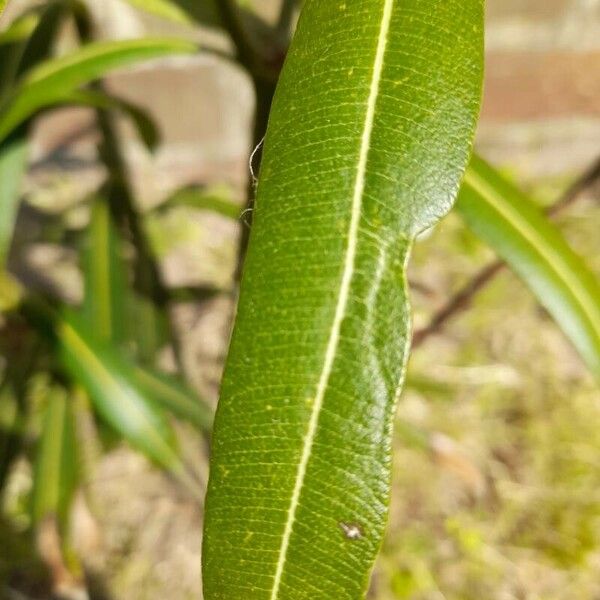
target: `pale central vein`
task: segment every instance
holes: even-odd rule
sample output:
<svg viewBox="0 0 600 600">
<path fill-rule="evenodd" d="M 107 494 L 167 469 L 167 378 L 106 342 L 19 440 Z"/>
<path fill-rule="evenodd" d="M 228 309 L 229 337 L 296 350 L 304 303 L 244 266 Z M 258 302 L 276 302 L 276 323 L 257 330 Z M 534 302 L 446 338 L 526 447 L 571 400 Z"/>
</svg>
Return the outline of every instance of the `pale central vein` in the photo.
<svg viewBox="0 0 600 600">
<path fill-rule="evenodd" d="M 376 107 L 392 15 L 394 0 L 385 0 L 370 88 L 353 192 L 348 238 L 342 278 L 336 308 L 325 355 L 323 366 L 317 386 L 310 419 L 303 443 L 302 455 L 298 466 L 295 483 L 280 548 L 270 599 L 277 600 L 301 493 L 318 426 L 319 418 L 340 340 L 341 326 L 346 313 L 355 266 L 361 210 L 365 187 L 367 164 L 375 118 Z"/>
</svg>

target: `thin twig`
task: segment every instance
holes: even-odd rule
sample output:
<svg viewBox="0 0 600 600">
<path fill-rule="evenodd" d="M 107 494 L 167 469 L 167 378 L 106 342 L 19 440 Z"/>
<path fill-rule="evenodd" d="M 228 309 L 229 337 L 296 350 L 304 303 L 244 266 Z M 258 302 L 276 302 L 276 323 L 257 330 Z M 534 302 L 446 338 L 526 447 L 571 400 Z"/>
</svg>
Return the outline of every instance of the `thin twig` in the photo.
<svg viewBox="0 0 600 600">
<path fill-rule="evenodd" d="M 157 308 L 169 315 L 169 296 L 167 288 L 163 281 L 159 264 L 142 223 L 131 186 L 129 169 L 121 147 L 113 112 L 109 110 L 99 109 L 96 112 L 96 122 L 101 135 L 101 141 L 98 148 L 99 156 L 110 174 L 106 185 L 108 205 L 117 225 L 129 233 L 136 251 L 136 258 L 134 274 L 136 286 L 141 293 L 149 297 Z M 93 37 L 93 26 L 87 13 L 77 14 L 76 25 L 80 39 L 84 42 L 89 42 Z M 180 346 L 176 330 L 170 318 L 167 319 L 171 335 L 171 342 L 177 365 L 182 370 Z M 102 91 L 104 85 L 100 82 L 92 86 Z"/>
<path fill-rule="evenodd" d="M 262 152 L 260 145 L 265 133 L 277 82 L 287 50 L 289 39 L 282 40 L 280 26 L 290 17 L 290 1 L 284 0 L 280 18 L 270 33 L 272 44 L 254 44 L 244 25 L 242 16 L 235 0 L 221 0 L 218 4 L 222 21 L 236 47 L 236 55 L 239 61 L 247 70 L 251 76 L 255 92 L 256 102 L 251 148 L 253 163 L 258 173 Z M 238 259 L 235 280 L 240 280 L 249 238 L 255 191 L 254 181 L 250 180 L 247 190 L 247 201 L 245 211 L 245 223 L 242 227 L 238 250 Z"/>
<path fill-rule="evenodd" d="M 474 296 L 490 282 L 499 273 L 506 267 L 506 263 L 500 260 L 496 260 L 478 271 L 467 284 L 462 287 L 431 319 L 427 326 L 414 332 L 412 345 L 413 349 L 418 347 L 429 337 L 440 332 L 445 324 L 453 317 L 469 307 Z M 600 180 L 600 156 L 583 174 L 574 181 L 546 211 L 547 215 L 554 217 L 570 206 L 582 196 L 586 191 Z"/>
<path fill-rule="evenodd" d="M 282 0 L 282 4 L 276 27 L 278 34 L 282 36 L 288 36 L 293 23 L 297 2 L 296 0 Z"/>
<path fill-rule="evenodd" d="M 219 0 L 218 5 L 221 21 L 235 45 L 236 57 L 240 64 L 247 69 L 253 80 L 265 80 L 273 82 L 277 80 L 281 67 L 284 54 L 280 57 L 281 52 L 274 52 L 270 44 L 259 44 L 253 40 L 245 26 L 243 17 L 236 0 Z M 277 44 L 276 31 L 273 31 L 273 43 Z"/>
</svg>

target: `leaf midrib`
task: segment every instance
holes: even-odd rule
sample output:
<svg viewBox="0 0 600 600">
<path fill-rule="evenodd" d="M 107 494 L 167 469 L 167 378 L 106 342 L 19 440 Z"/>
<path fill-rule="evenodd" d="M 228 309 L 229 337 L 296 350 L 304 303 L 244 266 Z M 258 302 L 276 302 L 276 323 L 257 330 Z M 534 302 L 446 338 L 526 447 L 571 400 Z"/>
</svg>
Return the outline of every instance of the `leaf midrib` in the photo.
<svg viewBox="0 0 600 600">
<path fill-rule="evenodd" d="M 383 10 L 367 104 L 352 200 L 351 216 L 348 233 L 348 240 L 344 260 L 344 266 L 336 308 L 324 358 L 323 366 L 318 382 L 307 431 L 303 441 L 303 446 L 280 548 L 270 599 L 274 600 L 278 598 L 288 550 L 308 464 L 310 459 L 325 395 L 340 341 L 341 326 L 346 312 L 355 266 L 360 218 L 365 187 L 369 152 L 374 125 L 376 108 L 392 16 L 394 0 L 384 0 Z"/>
</svg>

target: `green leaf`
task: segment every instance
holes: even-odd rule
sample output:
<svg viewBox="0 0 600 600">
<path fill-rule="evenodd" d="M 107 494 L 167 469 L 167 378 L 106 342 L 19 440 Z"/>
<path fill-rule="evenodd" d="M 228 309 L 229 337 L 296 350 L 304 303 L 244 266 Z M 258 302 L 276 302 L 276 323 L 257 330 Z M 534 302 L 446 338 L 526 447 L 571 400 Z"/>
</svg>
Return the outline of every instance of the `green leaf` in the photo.
<svg viewBox="0 0 600 600">
<path fill-rule="evenodd" d="M 69 509 L 78 478 L 78 467 L 74 426 L 74 418 L 70 401 L 64 389 L 55 387 L 50 390 L 43 422 L 43 427 L 38 449 L 34 476 L 32 500 L 32 514 L 34 523 L 40 523 L 45 517 L 56 517 L 63 528 L 67 521 Z"/>
<path fill-rule="evenodd" d="M 6 480 L 12 466 L 13 462 L 19 454 L 24 436 L 23 433 L 23 427 L 19 403 L 16 391 L 8 380 L 6 373 L 3 373 L 3 379 L 0 385 L 0 493 L 4 488 Z"/>
<path fill-rule="evenodd" d="M 258 187 L 254 223 L 244 273 L 238 312 L 215 421 L 204 539 L 204 590 L 206 600 L 242 598 L 246 600 L 361 599 L 383 537 L 390 491 L 391 434 L 395 403 L 402 382 L 411 335 L 405 268 L 413 238 L 444 215 L 453 204 L 468 157 L 480 101 L 483 43 L 483 9 L 481 0 L 380 0 L 371 2 L 308 0 L 304 6 L 273 104 Z"/>
<path fill-rule="evenodd" d="M 600 283 L 581 258 L 572 250 L 559 231 L 543 214 L 531 200 L 480 158 L 473 156 L 457 204 L 457 209 L 470 228 L 497 252 L 522 279 L 553 317 L 571 341 L 596 377 L 600 378 Z"/>
<path fill-rule="evenodd" d="M 40 18 L 39 14 L 32 12 L 18 18 L 9 25 L 4 31 L 0 32 L 0 45 L 9 44 L 27 39 L 33 32 L 37 26 Z"/>
<path fill-rule="evenodd" d="M 69 13 L 69 9 L 73 6 L 68 2 L 59 0 L 42 6 L 42 10 L 39 21 L 31 36 L 28 38 L 18 65 L 17 75 L 21 77 L 47 58 L 50 54 L 54 45 L 60 28 Z"/>
<path fill-rule="evenodd" d="M 137 383 L 145 392 L 148 396 L 152 398 L 165 409 L 174 415 L 189 422 L 194 425 L 201 431 L 208 433 L 211 431 L 213 417 L 212 412 L 204 400 L 200 399 L 186 386 L 174 377 L 146 368 L 136 367 L 134 371 L 134 376 Z"/>
<path fill-rule="evenodd" d="M 124 321 L 125 315 L 126 277 L 118 232 L 112 218 L 108 200 L 100 195 L 93 202 L 84 259 L 84 280 L 85 286 L 84 311 L 88 324 L 93 327 L 97 338 L 109 342 L 121 342 L 124 338 L 125 325 Z"/>
<path fill-rule="evenodd" d="M 232 199 L 230 194 L 225 189 L 213 188 L 206 189 L 195 186 L 190 186 L 178 190 L 171 196 L 156 208 L 156 212 L 163 212 L 175 206 L 184 206 L 195 209 L 213 212 L 227 218 L 239 220 L 242 212 L 239 205 Z"/>
<path fill-rule="evenodd" d="M 58 339 L 61 345 L 62 356 L 72 376 L 81 383 L 91 397 L 96 409 L 105 420 L 131 444 L 157 463 L 176 473 L 183 473 L 172 431 L 162 412 L 145 395 L 136 384 L 132 368 L 116 350 L 93 339 L 84 326 L 72 315 L 65 315 L 56 325 Z"/>
<path fill-rule="evenodd" d="M 42 108 L 61 102 L 77 88 L 114 70 L 140 61 L 167 55 L 195 52 L 196 47 L 193 43 L 175 39 L 148 39 L 144 39 L 110 42 L 100 42 L 92 43 L 69 55 L 51 60 L 33 70 L 4 102 L 0 109 L 0 140 L 4 139 L 13 129 Z"/>
<path fill-rule="evenodd" d="M 11 133 L 8 138 L 0 142 L 0 269 L 4 269 L 11 241 L 20 199 L 21 184 L 27 164 L 27 128 L 24 125 Z M 35 12 L 27 16 L 35 18 L 33 30 L 24 45 L 8 48 L 7 64 L 2 74 L 3 80 L 0 84 L 2 92 L 10 86 L 13 78 L 21 75 L 47 57 L 66 13 L 66 7 L 61 2 L 48 6 L 39 17 Z"/>
<path fill-rule="evenodd" d="M 27 165 L 28 147 L 26 139 L 22 136 L 14 136 L 0 144 L 0 271 L 6 267 L 6 261 L 10 247 L 21 194 L 21 186 Z"/>
<path fill-rule="evenodd" d="M 7 0 L 0 0 L 0 16 L 1 16 L 6 6 L 7 2 Z"/>
<path fill-rule="evenodd" d="M 24 310 L 32 322 L 46 331 L 57 347 L 58 354 L 72 378 L 84 388 L 91 398 L 96 410 L 112 428 L 116 430 L 123 438 L 153 461 L 169 470 L 186 483 L 191 483 L 179 457 L 173 432 L 164 414 L 136 383 L 133 365 L 115 348 L 96 339 L 83 321 L 70 311 L 64 310 L 60 313 L 38 300 L 29 298 L 24 305 Z"/>
<path fill-rule="evenodd" d="M 125 0 L 134 7 L 154 15 L 171 21 L 180 24 L 188 25 L 193 23 L 193 21 L 187 12 L 177 4 L 168 0 Z"/>
</svg>

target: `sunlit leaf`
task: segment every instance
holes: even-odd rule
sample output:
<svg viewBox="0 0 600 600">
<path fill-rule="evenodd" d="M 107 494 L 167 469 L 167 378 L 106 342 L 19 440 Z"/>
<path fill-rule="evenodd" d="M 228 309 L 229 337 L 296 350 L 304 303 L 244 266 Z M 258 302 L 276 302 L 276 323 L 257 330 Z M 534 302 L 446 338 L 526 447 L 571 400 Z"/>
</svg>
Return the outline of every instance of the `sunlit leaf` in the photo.
<svg viewBox="0 0 600 600">
<path fill-rule="evenodd" d="M 104 75 L 110 71 L 130 65 L 136 62 L 169 55 L 195 52 L 196 47 L 193 43 L 175 39 L 147 39 L 91 43 L 68 55 L 48 61 L 30 73 L 5 100 L 0 109 L 0 140 L 4 139 L 13 129 L 40 109 L 62 101 L 77 88 Z"/>
<path fill-rule="evenodd" d="M 49 391 L 35 465 L 34 484 L 32 499 L 32 513 L 34 522 L 38 523 L 47 517 L 55 517 L 64 527 L 78 478 L 78 466 L 77 451 L 74 432 L 74 420 L 71 402 L 63 388 L 54 387 Z"/>
<path fill-rule="evenodd" d="M 159 464 L 178 473 L 182 469 L 172 431 L 162 412 L 153 404 L 137 386 L 131 368 L 116 351 L 112 351 L 109 346 L 94 341 L 74 316 L 67 316 L 56 323 L 57 335 L 65 361 L 73 377 L 81 383 L 88 392 L 101 416 L 129 442 Z"/>
<path fill-rule="evenodd" d="M 531 200 L 480 158 L 474 157 L 467 172 L 457 205 L 457 209 L 472 230 L 496 251 L 522 279 L 552 316 L 577 349 L 593 373 L 600 379 L 600 284 L 583 260 L 570 247 L 560 232 L 543 214 Z"/>
<path fill-rule="evenodd" d="M 131 5 L 139 9 L 159 17 L 181 24 L 190 24 L 193 22 L 188 13 L 184 10 L 176 3 L 169 0 L 125 0 Z"/>
<path fill-rule="evenodd" d="M 38 13 L 32 12 L 19 17 L 14 21 L 4 30 L 0 34 L 0 45 L 9 44 L 27 39 L 32 33 L 38 24 L 40 17 Z"/>
<path fill-rule="evenodd" d="M 211 429 L 213 420 L 212 413 L 205 401 L 200 399 L 190 389 L 175 378 L 146 368 L 138 367 L 134 371 L 135 380 L 148 396 L 154 398 L 156 402 L 172 414 L 193 424 L 200 430 L 208 433 Z"/>
<path fill-rule="evenodd" d="M 66 310 L 60 313 L 38 300 L 30 298 L 23 307 L 31 321 L 47 333 L 56 345 L 58 354 L 72 378 L 86 390 L 92 400 L 96 410 L 110 426 L 132 445 L 158 464 L 169 470 L 182 480 L 190 484 L 189 478 L 179 456 L 173 432 L 162 410 L 140 389 L 135 380 L 134 367 L 117 349 L 96 339 L 83 321 L 76 315 Z"/>
<path fill-rule="evenodd" d="M 187 187 L 176 191 L 155 210 L 158 212 L 162 212 L 176 206 L 185 206 L 191 208 L 215 213 L 228 218 L 236 220 L 240 218 L 242 211 L 239 205 L 231 197 L 226 190 L 212 189 L 206 189 L 198 187 Z"/>
<path fill-rule="evenodd" d="M 0 271 L 6 267 L 6 261 L 12 240 L 14 227 L 21 193 L 21 185 L 27 164 L 28 146 L 26 139 L 20 135 L 6 140 L 0 144 Z"/>
<path fill-rule="evenodd" d="M 258 184 L 253 228 L 243 278 L 238 311 L 215 420 L 203 553 L 204 595 L 207 600 L 242 598 L 246 600 L 357 600 L 364 596 L 374 560 L 381 544 L 389 502 L 392 422 L 411 337 L 405 267 L 414 237 L 442 217 L 452 206 L 468 158 L 480 100 L 483 45 L 483 3 L 479 0 L 381 0 L 366 2 L 305 1 L 272 107 Z"/>
<path fill-rule="evenodd" d="M 77 104 L 104 110 L 115 110 L 122 113 L 128 117 L 136 128 L 137 132 L 147 148 L 151 151 L 155 150 L 160 140 L 160 134 L 154 122 L 148 113 L 143 109 L 135 104 L 122 99 L 110 94 L 96 90 L 76 90 L 64 99 L 64 102 L 71 104 Z"/>
<path fill-rule="evenodd" d="M 85 286 L 84 313 L 97 338 L 109 342 L 119 342 L 124 339 L 126 311 L 126 276 L 118 231 L 112 219 L 107 197 L 99 196 L 93 200 L 90 223 L 88 228 L 84 260 L 84 282 Z"/>
</svg>

